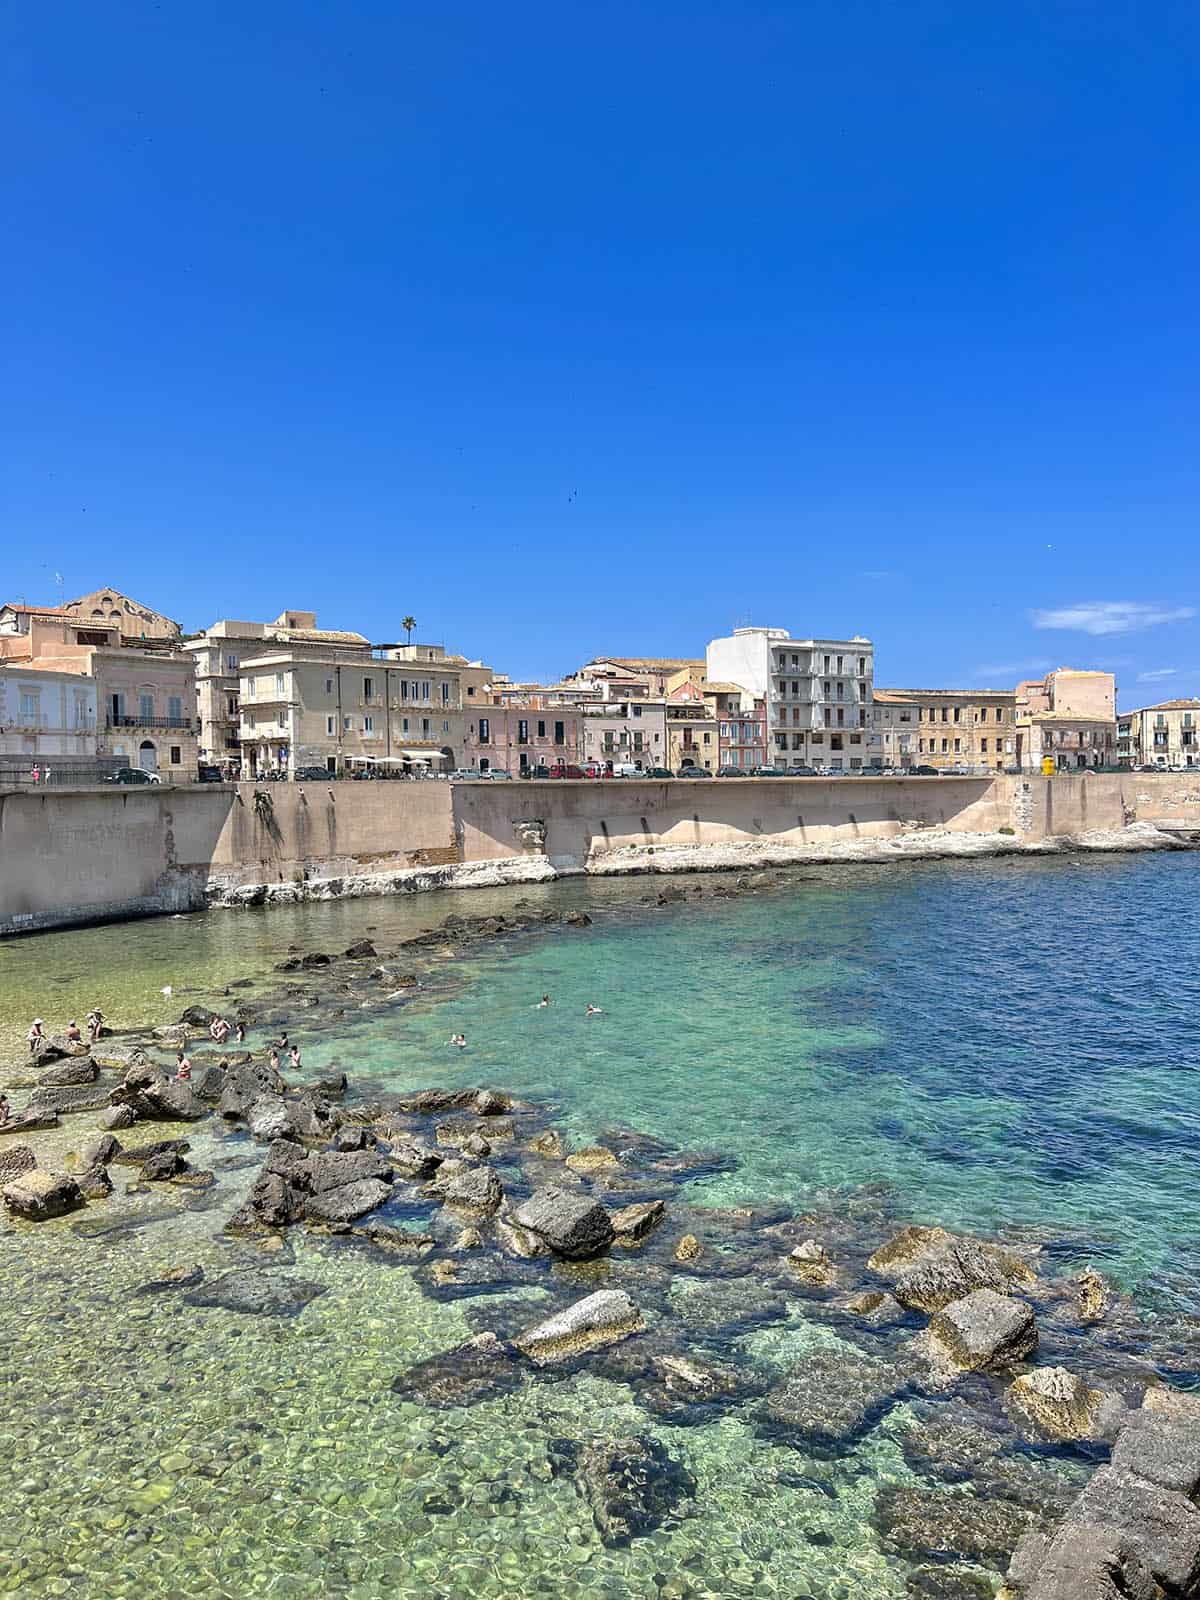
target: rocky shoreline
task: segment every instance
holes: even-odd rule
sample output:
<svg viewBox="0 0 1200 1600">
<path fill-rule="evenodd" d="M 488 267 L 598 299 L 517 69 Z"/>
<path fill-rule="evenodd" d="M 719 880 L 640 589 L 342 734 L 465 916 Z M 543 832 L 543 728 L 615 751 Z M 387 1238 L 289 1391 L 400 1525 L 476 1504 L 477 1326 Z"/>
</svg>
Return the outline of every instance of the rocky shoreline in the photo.
<svg viewBox="0 0 1200 1600">
<path fill-rule="evenodd" d="M 208 884 L 208 907 L 229 909 L 394 894 L 417 894 L 449 889 L 492 888 L 538 884 L 576 877 L 737 872 L 806 865 L 868 864 L 995 857 L 1168 851 L 1198 848 L 1188 839 L 1141 821 L 1119 829 L 1028 841 L 1013 833 L 966 833 L 934 828 L 915 829 L 890 838 L 866 837 L 816 845 L 760 841 L 699 845 L 640 845 L 594 850 L 581 862 L 553 860 L 545 855 L 523 855 L 491 861 L 411 868 L 379 873 L 323 875 L 318 871 L 297 881 L 258 882 L 233 886 L 219 879 Z"/>
<path fill-rule="evenodd" d="M 736 1165 L 734 1157 L 616 1128 L 573 1150 L 552 1109 L 492 1088 L 388 1090 L 337 1071 L 294 1085 L 247 1052 L 201 1045 L 192 1083 L 172 1080 L 163 1059 L 178 1041 L 206 1040 L 211 1011 L 197 1005 L 171 1025 L 92 1048 L 51 1039 L 30 1065 L 28 1102 L 0 1139 L 0 1191 L 16 1227 L 112 1207 L 114 1223 L 79 1219 L 80 1240 L 120 1226 L 116 1174 L 126 1174 L 125 1194 L 166 1196 L 209 1211 L 221 1200 L 215 1173 L 190 1166 L 187 1126 L 213 1125 L 255 1155 L 256 1176 L 222 1229 L 263 1258 L 210 1276 L 188 1259 L 138 1286 L 137 1294 L 251 1315 L 298 1317 L 323 1288 L 289 1271 L 295 1229 L 319 1249 L 360 1251 L 381 1270 L 407 1269 L 431 1300 L 461 1302 L 473 1337 L 395 1374 L 391 1387 L 397 1406 L 462 1407 L 585 1371 L 626 1386 L 647 1419 L 685 1428 L 723 1417 L 807 1464 L 836 1460 L 882 1422 L 900 1416 L 899 1443 L 914 1479 L 879 1490 L 873 1517 L 881 1547 L 905 1565 L 911 1595 L 990 1595 L 1004 1570 L 1009 1591 L 1035 1600 L 1196 1593 L 1200 1580 L 1200 1401 L 1185 1392 L 1200 1377 L 1200 1325 L 1188 1317 L 1147 1318 L 1095 1270 L 1056 1271 L 1061 1254 L 1086 1255 L 1086 1241 L 1023 1229 L 990 1241 L 906 1222 L 884 1189 L 835 1194 L 803 1213 L 775 1205 L 706 1209 L 689 1199 L 689 1184 Z M 332 1028 L 367 995 L 395 1002 L 420 991 L 422 957 L 539 929 L 585 931 L 588 915 L 518 907 L 511 918 L 449 918 L 385 956 L 364 940 L 340 956 L 299 950 L 284 963 L 279 992 L 263 1000 L 233 996 L 232 1012 L 250 1025 Z M 548 1470 L 572 1482 L 605 1544 L 617 1546 L 704 1510 L 687 1469 L 654 1434 L 604 1433 L 546 1443 Z M 42 1167 L 34 1146 L 63 1117 L 92 1125 L 68 1170 Z M 813 1335 L 800 1357 L 774 1367 L 759 1349 L 772 1330 Z M 752 892 L 776 880 L 754 875 L 707 893 Z M 504 1291 L 533 1286 L 544 1296 L 536 1311 Z M 666 885 L 649 898 L 656 905 L 685 899 L 683 887 Z"/>
</svg>

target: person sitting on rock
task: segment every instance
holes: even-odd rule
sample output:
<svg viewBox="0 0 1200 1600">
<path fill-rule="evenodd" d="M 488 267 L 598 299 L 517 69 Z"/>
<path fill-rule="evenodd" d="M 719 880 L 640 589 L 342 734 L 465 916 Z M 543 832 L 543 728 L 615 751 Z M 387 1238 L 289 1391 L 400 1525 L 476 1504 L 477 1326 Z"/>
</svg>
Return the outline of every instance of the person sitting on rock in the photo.
<svg viewBox="0 0 1200 1600">
<path fill-rule="evenodd" d="M 182 1049 L 177 1052 L 176 1062 L 177 1068 L 175 1076 L 176 1081 L 185 1082 L 190 1081 L 192 1073 L 192 1063 Z"/>
<path fill-rule="evenodd" d="M 43 1030 L 43 1019 L 35 1017 L 27 1035 L 27 1039 L 31 1053 L 35 1053 L 45 1037 Z"/>
<path fill-rule="evenodd" d="M 77 1023 L 73 1018 L 66 1023 L 65 1036 L 69 1042 L 76 1043 L 82 1042 L 82 1035 Z"/>
</svg>

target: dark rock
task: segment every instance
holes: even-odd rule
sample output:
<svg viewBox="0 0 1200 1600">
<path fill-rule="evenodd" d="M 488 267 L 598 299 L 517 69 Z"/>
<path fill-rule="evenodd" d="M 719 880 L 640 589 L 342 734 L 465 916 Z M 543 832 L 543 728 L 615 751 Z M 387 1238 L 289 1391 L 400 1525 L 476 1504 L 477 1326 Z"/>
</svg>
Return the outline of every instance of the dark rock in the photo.
<svg viewBox="0 0 1200 1600">
<path fill-rule="evenodd" d="M 1008 1366 L 1029 1356 L 1037 1346 L 1037 1329 L 1033 1311 L 1026 1302 L 985 1289 L 979 1289 L 949 1304 L 933 1318 L 923 1339 L 933 1359 L 961 1371 Z"/>
<path fill-rule="evenodd" d="M 446 1408 L 473 1404 L 513 1390 L 521 1383 L 523 1373 L 517 1351 L 490 1333 L 483 1333 L 461 1345 L 416 1364 L 393 1380 L 392 1389 L 401 1398 L 437 1408 Z"/>
<path fill-rule="evenodd" d="M 84 1167 L 99 1165 L 106 1165 L 113 1160 L 121 1153 L 121 1144 L 111 1133 L 103 1133 L 84 1144 L 80 1151 L 80 1164 Z"/>
<path fill-rule="evenodd" d="M 37 1166 L 36 1158 L 30 1146 L 18 1144 L 5 1147 L 0 1153 L 0 1189 Z"/>
<path fill-rule="evenodd" d="M 128 1076 L 123 1084 L 113 1092 L 120 1102 L 130 1105 L 139 1119 L 149 1120 L 184 1121 L 199 1120 L 209 1113 L 193 1091 L 191 1084 L 156 1071 L 148 1072 L 139 1069 L 136 1080 Z"/>
<path fill-rule="evenodd" d="M 564 925 L 575 927 L 587 927 L 592 925 L 592 919 L 586 912 L 575 910 L 567 913 L 563 919 Z"/>
<path fill-rule="evenodd" d="M 432 1252 L 437 1244 L 431 1234 L 417 1233 L 376 1222 L 348 1230 L 351 1237 L 387 1254 L 411 1260 L 422 1260 Z"/>
<path fill-rule="evenodd" d="M 226 1072 L 219 1104 L 220 1115 L 229 1118 L 242 1118 L 255 1102 L 266 1096 L 282 1096 L 284 1087 L 281 1077 L 265 1063 L 251 1062 L 230 1067 Z"/>
<path fill-rule="evenodd" d="M 416 1141 L 404 1141 L 393 1143 L 390 1152 L 391 1161 L 395 1171 L 399 1176 L 410 1179 L 426 1178 L 432 1175 L 442 1164 L 444 1159 L 440 1153 Z"/>
<path fill-rule="evenodd" d="M 36 1167 L 24 1171 L 3 1187 L 1 1193 L 5 1206 L 15 1215 L 29 1221 L 42 1221 L 64 1215 L 85 1205 L 85 1198 L 74 1178 L 66 1174 L 50 1172 Z"/>
<path fill-rule="evenodd" d="M 115 1071 L 123 1076 L 134 1068 L 149 1066 L 149 1062 L 144 1050 L 139 1046 L 121 1046 L 105 1039 L 96 1042 L 91 1048 L 90 1053 L 92 1059 L 101 1069 Z"/>
<path fill-rule="evenodd" d="M 967 1568 L 936 1564 L 919 1566 L 909 1573 L 906 1580 L 906 1590 L 909 1600 L 992 1600 L 995 1592 L 992 1582 L 981 1572 Z"/>
<path fill-rule="evenodd" d="M 201 1065 L 192 1080 L 192 1088 L 197 1097 L 207 1103 L 219 1103 L 224 1088 L 227 1066 L 223 1063 L 210 1062 Z"/>
<path fill-rule="evenodd" d="M 181 1155 L 188 1153 L 190 1146 L 185 1139 L 165 1139 L 149 1142 L 142 1145 L 121 1147 L 110 1159 L 117 1164 L 139 1166 L 153 1157 L 165 1152 L 174 1152 Z"/>
<path fill-rule="evenodd" d="M 348 1085 L 347 1075 L 343 1072 L 329 1072 L 317 1079 L 315 1085 L 316 1090 L 323 1096 L 339 1096 L 345 1093 Z"/>
<path fill-rule="evenodd" d="M 202 1005 L 191 1005 L 182 1012 L 179 1018 L 179 1023 L 188 1027 L 207 1030 L 217 1017 L 217 1013 Z"/>
<path fill-rule="evenodd" d="M 247 1199 L 226 1225 L 226 1231 L 233 1234 L 254 1233 L 279 1229 L 299 1220 L 303 1212 L 303 1197 L 290 1187 L 285 1178 L 274 1172 L 264 1170 L 255 1182 Z"/>
<path fill-rule="evenodd" d="M 537 1191 L 515 1213 L 514 1219 L 519 1227 L 527 1229 L 540 1237 L 554 1253 L 573 1260 L 589 1259 L 600 1254 L 611 1245 L 615 1234 L 607 1210 L 595 1200 L 581 1193 L 573 1193 L 557 1187 L 548 1187 Z"/>
<path fill-rule="evenodd" d="M 971 1480 L 1007 1448 L 1008 1440 L 997 1430 L 967 1415 L 946 1417 L 936 1413 L 917 1422 L 902 1433 L 900 1442 L 906 1460 L 919 1474 L 939 1478 L 951 1483 Z"/>
<path fill-rule="evenodd" d="M 253 1103 L 243 1115 L 251 1136 L 261 1141 L 268 1142 L 283 1139 L 298 1133 L 293 1123 L 290 1106 L 281 1096 L 264 1096 Z"/>
<path fill-rule="evenodd" d="M 566 1442 L 557 1447 L 557 1462 L 573 1464 L 576 1486 L 589 1505 L 602 1542 L 608 1547 L 626 1546 L 632 1539 L 652 1533 L 693 1500 L 697 1486 L 689 1471 L 671 1457 L 663 1445 L 647 1435 L 630 1435 L 592 1441 L 581 1447 Z"/>
<path fill-rule="evenodd" d="M 854 1440 L 868 1430 L 898 1397 L 901 1381 L 894 1366 L 849 1349 L 817 1349 L 796 1365 L 762 1400 L 758 1416 L 768 1429 L 798 1444 L 839 1445 Z"/>
<path fill-rule="evenodd" d="M 12 1135 L 17 1133 L 39 1131 L 59 1126 L 59 1118 L 54 1110 L 33 1108 L 17 1113 L 13 1113 L 4 1124 L 0 1126 L 0 1135 Z"/>
<path fill-rule="evenodd" d="M 1036 1514 L 1009 1501 L 976 1496 L 947 1489 L 930 1489 L 906 1484 L 886 1486 L 878 1494 L 874 1518 L 885 1552 L 921 1559 L 951 1557 L 988 1562 L 1007 1558 L 1023 1535 L 1036 1526 Z"/>
<path fill-rule="evenodd" d="M 295 1316 L 313 1299 L 326 1291 L 322 1285 L 276 1272 L 250 1268 L 236 1270 L 195 1288 L 185 1296 L 185 1302 L 192 1306 L 211 1307 L 251 1314 L 278 1316 Z"/>
<path fill-rule="evenodd" d="M 103 1129 L 113 1131 L 124 1130 L 134 1125 L 137 1118 L 133 1109 L 130 1105 L 109 1106 L 101 1115 L 99 1119 L 99 1126 Z"/>
<path fill-rule="evenodd" d="M 471 1102 L 476 1113 L 482 1116 L 495 1116 L 504 1114 L 513 1108 L 511 1097 L 486 1089 L 477 1091 Z"/>
<path fill-rule="evenodd" d="M 1118 1434 L 1111 1458 L 1113 1469 L 1133 1474 L 1161 1488 L 1179 1492 L 1194 1500 L 1200 1489 L 1200 1430 L 1191 1422 L 1153 1410 L 1143 1409 L 1132 1414 Z"/>
<path fill-rule="evenodd" d="M 666 1212 L 665 1203 L 660 1199 L 627 1205 L 611 1213 L 611 1222 L 618 1243 L 630 1243 L 642 1240 L 664 1219 Z"/>
<path fill-rule="evenodd" d="M 374 1147 L 374 1138 L 363 1125 L 351 1125 L 337 1130 L 331 1140 L 331 1147 L 334 1151 L 343 1152 L 358 1151 Z"/>
<path fill-rule="evenodd" d="M 296 1181 L 303 1187 L 307 1187 L 307 1162 L 309 1153 L 303 1145 L 298 1142 L 286 1139 L 273 1141 L 269 1148 L 263 1172 L 278 1175 L 290 1180 L 296 1173 L 296 1169 L 303 1167 L 304 1171 L 297 1175 Z"/>
<path fill-rule="evenodd" d="M 1071 1514 L 1071 1520 L 1095 1523 L 1125 1535 L 1132 1550 L 1159 1584 L 1173 1592 L 1187 1595 L 1200 1580 L 1200 1513 L 1185 1494 L 1162 1487 L 1112 1465 L 1100 1468 L 1087 1483 Z"/>
<path fill-rule="evenodd" d="M 386 1203 L 391 1195 L 391 1185 L 376 1178 L 364 1178 L 310 1196 L 305 1202 L 304 1215 L 313 1221 L 334 1223 L 352 1221 Z"/>
<path fill-rule="evenodd" d="M 1052 1538 L 1042 1532 L 1030 1532 L 1017 1543 L 1008 1571 L 1009 1583 L 1017 1593 L 1026 1594 L 1030 1600 L 1161 1600 L 1161 1592 L 1129 1540 L 1114 1529 L 1082 1521 L 1069 1520 Z"/>
<path fill-rule="evenodd" d="M 393 1176 L 393 1166 L 390 1158 L 379 1150 L 341 1151 L 326 1150 L 309 1154 L 301 1167 L 294 1168 L 292 1175 L 314 1194 L 323 1194 L 344 1186 L 364 1180 L 379 1180 L 390 1187 Z"/>
<path fill-rule="evenodd" d="M 164 1150 L 153 1155 L 142 1164 L 141 1179 L 146 1182 L 155 1182 L 168 1181 L 187 1169 L 187 1164 L 183 1157 L 175 1150 Z"/>
<path fill-rule="evenodd" d="M 637 1385 L 635 1391 L 638 1403 L 654 1414 L 680 1424 L 710 1422 L 716 1411 L 762 1392 L 762 1385 L 741 1369 L 688 1355 L 668 1353 L 650 1358 L 647 1380 Z"/>
<path fill-rule="evenodd" d="M 27 1109 L 41 1113 L 70 1114 L 101 1109 L 109 1105 L 110 1099 L 110 1090 L 97 1084 L 58 1086 L 38 1086 L 30 1096 Z"/>
<path fill-rule="evenodd" d="M 63 1086 L 75 1086 L 93 1083 L 99 1078 L 99 1068 L 88 1056 L 67 1058 L 39 1073 L 37 1083 L 40 1087 Z"/>
<path fill-rule="evenodd" d="M 895 1298 L 908 1308 L 932 1313 L 978 1289 L 989 1289 L 1005 1293 L 1033 1286 L 1037 1279 L 1026 1261 L 1014 1253 L 973 1238 L 948 1234 L 943 1229 L 908 1227 L 870 1257 L 869 1268 L 893 1280 Z"/>
<path fill-rule="evenodd" d="M 368 938 L 354 942 L 344 953 L 345 957 L 349 959 L 378 958 L 378 952 L 372 942 Z"/>
<path fill-rule="evenodd" d="M 742 1278 L 705 1280 L 672 1297 L 674 1309 L 686 1327 L 696 1334 L 721 1340 L 732 1338 L 755 1327 L 786 1318 L 788 1309 L 786 1297 L 773 1287 Z"/>
<path fill-rule="evenodd" d="M 497 1174 L 490 1166 L 482 1165 L 468 1170 L 455 1178 L 447 1185 L 445 1192 L 446 1203 L 456 1208 L 470 1211 L 479 1215 L 491 1215 L 499 1211 L 504 1199 L 504 1192 Z"/>
<path fill-rule="evenodd" d="M 75 1175 L 80 1190 L 87 1201 L 107 1199 L 113 1192 L 113 1183 L 105 1166 L 97 1164 L 84 1168 Z"/>
</svg>

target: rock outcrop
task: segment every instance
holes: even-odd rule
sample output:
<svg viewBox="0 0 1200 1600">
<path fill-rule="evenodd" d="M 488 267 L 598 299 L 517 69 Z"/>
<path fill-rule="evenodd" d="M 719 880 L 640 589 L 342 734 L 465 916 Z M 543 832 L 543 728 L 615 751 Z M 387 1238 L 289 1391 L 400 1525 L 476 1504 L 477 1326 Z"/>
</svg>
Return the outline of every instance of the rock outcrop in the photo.
<svg viewBox="0 0 1200 1600">
<path fill-rule="evenodd" d="M 517 1347 L 538 1366 L 551 1365 L 612 1345 L 644 1330 L 646 1325 L 640 1312 L 628 1295 L 621 1290 L 601 1290 L 586 1297 L 519 1334 L 514 1341 Z"/>
<path fill-rule="evenodd" d="M 518 1226 L 535 1234 L 556 1254 L 571 1260 L 586 1260 L 602 1254 L 613 1242 L 615 1230 L 605 1208 L 589 1196 L 555 1187 L 548 1187 L 537 1191 L 516 1211 L 514 1219 Z"/>
<path fill-rule="evenodd" d="M 43 1221 L 64 1215 L 85 1205 L 85 1198 L 74 1178 L 67 1174 L 48 1171 L 35 1167 L 25 1171 L 3 1187 L 0 1193 L 8 1210 L 15 1215 L 29 1221 Z"/>
</svg>

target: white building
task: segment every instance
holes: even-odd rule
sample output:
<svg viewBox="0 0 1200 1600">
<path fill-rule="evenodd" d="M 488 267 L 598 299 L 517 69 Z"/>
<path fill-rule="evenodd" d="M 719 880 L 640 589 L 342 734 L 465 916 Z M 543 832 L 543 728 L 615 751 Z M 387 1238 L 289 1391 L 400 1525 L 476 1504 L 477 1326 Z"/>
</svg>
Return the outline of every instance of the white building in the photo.
<svg viewBox="0 0 1200 1600">
<path fill-rule="evenodd" d="M 872 763 L 873 644 L 862 636 L 844 640 L 792 638 L 784 628 L 743 627 L 728 636 L 711 641 L 707 648 L 707 679 L 736 683 L 767 702 L 768 759 L 778 764 L 804 764 L 827 770 L 856 770 Z"/>
<path fill-rule="evenodd" d="M 30 664 L 0 663 L 0 754 L 30 758 L 67 757 L 95 759 L 97 751 L 97 691 L 95 678 L 77 673 L 44 670 Z"/>
</svg>

